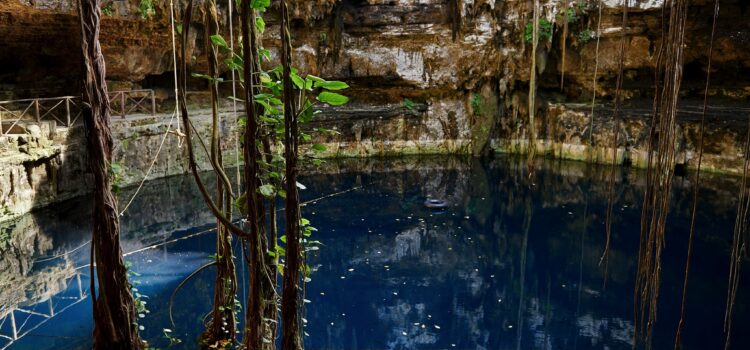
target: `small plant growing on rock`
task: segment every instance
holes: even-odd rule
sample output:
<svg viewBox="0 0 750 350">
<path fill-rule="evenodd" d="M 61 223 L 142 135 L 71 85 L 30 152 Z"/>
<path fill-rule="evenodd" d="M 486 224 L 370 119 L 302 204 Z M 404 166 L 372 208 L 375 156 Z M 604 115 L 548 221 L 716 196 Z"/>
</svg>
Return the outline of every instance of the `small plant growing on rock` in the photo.
<svg viewBox="0 0 750 350">
<path fill-rule="evenodd" d="M 112 162 L 110 165 L 111 187 L 111 191 L 115 194 L 119 192 L 121 188 L 124 181 L 123 178 L 123 169 L 122 165 L 118 162 Z"/>
<path fill-rule="evenodd" d="M 416 106 L 416 104 L 411 100 L 407 98 L 404 98 L 402 103 L 403 107 L 409 110 L 414 110 Z"/>
<path fill-rule="evenodd" d="M 481 113 L 481 109 L 482 99 L 480 94 L 476 93 L 473 93 L 470 102 L 473 114 L 477 115 Z"/>
<path fill-rule="evenodd" d="M 106 16 L 112 16 L 114 11 L 112 2 L 109 2 L 107 5 L 102 8 L 102 13 Z"/>
<path fill-rule="evenodd" d="M 539 41 L 549 40 L 552 38 L 553 26 L 552 22 L 544 18 L 539 18 Z M 526 25 L 524 34 L 524 38 L 526 42 L 531 43 L 533 39 L 533 23 L 531 22 Z"/>
<path fill-rule="evenodd" d="M 591 28 L 587 28 L 582 30 L 582 31 L 578 33 L 577 37 L 580 43 L 586 43 L 592 39 L 593 39 L 595 35 L 593 30 L 589 29 Z"/>
<path fill-rule="evenodd" d="M 558 20 L 562 22 L 563 20 L 567 20 L 568 23 L 573 23 L 577 22 L 580 18 L 577 12 L 576 8 L 568 8 L 563 14 L 559 14 L 558 16 Z M 541 27 L 541 23 L 540 21 L 540 25 Z"/>
<path fill-rule="evenodd" d="M 138 11 L 141 19 L 146 20 L 151 18 L 156 13 L 154 5 L 153 0 L 140 0 Z"/>
</svg>

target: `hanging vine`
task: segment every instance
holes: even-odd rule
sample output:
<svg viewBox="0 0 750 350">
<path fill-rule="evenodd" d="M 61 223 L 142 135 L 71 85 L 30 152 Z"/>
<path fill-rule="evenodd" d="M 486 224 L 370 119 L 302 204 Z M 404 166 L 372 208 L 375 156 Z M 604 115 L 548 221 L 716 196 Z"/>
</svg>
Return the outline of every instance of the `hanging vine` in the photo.
<svg viewBox="0 0 750 350">
<path fill-rule="evenodd" d="M 748 124 L 748 129 L 745 144 L 743 151 L 745 159 L 743 166 L 743 172 L 740 189 L 735 223 L 733 233 L 732 249 L 730 255 L 730 267 L 727 291 L 727 297 L 724 320 L 725 350 L 730 348 L 732 325 L 733 314 L 740 278 L 743 256 L 747 256 L 747 245 L 748 243 L 746 235 L 748 231 L 748 212 L 750 208 L 750 197 L 748 194 L 748 168 L 750 164 L 750 118 Z"/>
<path fill-rule="evenodd" d="M 216 240 L 217 244 L 216 261 L 216 274 L 214 290 L 214 303 L 209 324 L 201 339 L 202 344 L 209 347 L 214 346 L 225 347 L 234 344 L 236 324 L 235 313 L 236 309 L 235 300 L 237 286 L 234 259 L 231 243 L 231 234 L 222 223 L 217 220 Z M 221 149 L 221 139 L 218 128 L 219 123 L 218 102 L 218 48 L 212 44 L 211 37 L 219 34 L 219 27 L 217 10 L 215 0 L 207 0 L 204 4 L 204 25 L 206 29 L 204 33 L 204 44 L 206 48 L 206 57 L 208 64 L 208 78 L 211 101 L 212 123 L 211 146 L 211 160 L 215 167 L 223 171 L 223 157 Z M 219 174 L 217 178 L 217 193 L 216 202 L 220 205 L 225 217 L 232 218 L 232 207 L 231 186 L 228 182 L 228 178 L 223 177 Z"/>
<path fill-rule="evenodd" d="M 567 0 L 563 0 L 561 11 L 563 15 L 563 30 L 561 44 L 561 69 L 560 86 L 560 90 L 563 91 L 564 89 L 564 83 L 566 63 L 566 53 L 567 39 L 569 27 L 568 12 L 569 5 Z"/>
<path fill-rule="evenodd" d="M 685 321 L 685 306 L 687 297 L 688 281 L 689 276 L 693 242 L 695 234 L 695 228 L 696 216 L 701 180 L 701 174 L 704 146 L 705 120 L 708 104 L 709 90 L 711 79 L 714 40 L 719 11 L 719 0 L 715 0 L 712 26 L 709 45 L 706 82 L 704 92 L 704 97 L 700 124 L 698 150 L 699 153 L 693 193 L 693 198 L 686 261 L 680 310 L 680 319 L 678 323 L 675 339 L 674 348 L 676 350 L 682 348 L 681 339 Z"/>
<path fill-rule="evenodd" d="M 537 68 L 536 57 L 539 38 L 539 19 L 540 13 L 539 4 L 539 0 L 534 0 L 533 6 L 532 43 L 530 74 L 528 103 L 529 107 L 529 119 L 528 123 L 529 129 L 529 139 L 527 164 L 528 176 L 530 180 L 533 176 L 533 164 L 536 152 L 536 134 L 535 115 L 536 89 Z"/>
<path fill-rule="evenodd" d="M 688 5 L 686 0 L 670 0 L 665 2 L 663 10 L 665 14 L 662 34 L 663 38 L 657 62 L 654 109 L 649 139 L 647 169 L 647 180 L 641 219 L 641 238 L 639 250 L 637 274 L 634 294 L 636 326 L 634 336 L 636 341 L 643 341 L 650 348 L 654 324 L 657 318 L 657 302 L 659 294 L 661 271 L 661 257 L 664 244 L 664 234 L 669 208 L 670 194 L 675 162 L 675 142 L 677 105 L 682 75 L 683 53 L 685 45 L 685 33 Z"/>
<path fill-rule="evenodd" d="M 286 0 L 281 0 L 281 27 L 283 76 L 284 130 L 284 154 L 286 165 L 285 175 L 286 183 L 286 204 L 285 208 L 286 226 L 286 263 L 284 267 L 282 303 L 282 349 L 289 350 L 302 349 L 302 343 L 300 335 L 299 310 L 299 274 L 301 265 L 299 200 L 297 186 L 298 130 L 298 124 L 295 109 L 291 75 L 292 49 L 289 10 Z"/>
<path fill-rule="evenodd" d="M 606 238 L 604 251 L 599 263 L 604 265 L 604 286 L 606 287 L 608 268 L 609 252 L 612 236 L 612 214 L 615 198 L 614 194 L 619 142 L 620 124 L 621 89 L 622 85 L 624 66 L 624 58 L 626 53 L 627 41 L 627 35 L 626 31 L 628 23 L 628 14 L 629 0 L 623 0 L 623 9 L 619 50 L 618 63 L 618 72 L 616 80 L 613 113 L 613 132 L 612 157 L 610 165 L 610 169 L 608 185 L 608 201 L 605 218 L 605 228 Z"/>
<path fill-rule="evenodd" d="M 600 49 L 602 8 L 603 8 L 602 0 L 599 0 L 598 5 L 598 15 L 596 36 L 595 57 L 595 64 L 592 82 L 592 96 L 591 109 L 589 121 L 589 138 L 588 142 L 589 146 L 589 159 L 593 158 L 593 137 L 594 133 L 593 126 L 597 93 L 598 70 L 599 66 L 599 53 Z"/>
</svg>

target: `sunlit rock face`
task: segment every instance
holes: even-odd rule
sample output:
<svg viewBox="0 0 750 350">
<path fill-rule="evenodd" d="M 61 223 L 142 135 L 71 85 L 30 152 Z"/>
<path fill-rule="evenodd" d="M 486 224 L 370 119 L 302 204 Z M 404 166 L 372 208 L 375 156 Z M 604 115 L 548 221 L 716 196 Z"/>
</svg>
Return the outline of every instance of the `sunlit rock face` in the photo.
<svg viewBox="0 0 750 350">
<path fill-rule="evenodd" d="M 350 105 L 325 109 L 309 127 L 323 126 L 337 131 L 314 139 L 327 146 L 327 156 L 371 156 L 438 153 L 482 154 L 490 151 L 524 153 L 528 146 L 528 88 L 531 66 L 531 44 L 525 37 L 531 21 L 532 1 L 471 0 L 290 0 L 293 28 L 294 63 L 302 72 L 349 82 Z M 537 150 L 556 157 L 601 162 L 619 161 L 643 166 L 647 144 L 655 68 L 661 40 L 663 0 L 630 0 L 627 27 L 622 28 L 623 1 L 603 0 L 600 23 L 595 1 L 567 3 L 545 0 L 541 2 L 541 18 L 551 23 L 550 35 L 541 40 L 536 59 L 539 93 L 536 103 Z M 80 38 L 75 0 L 0 0 L 0 99 L 79 94 Z M 139 0 L 114 1 L 103 9 L 101 39 L 111 89 L 156 88 L 161 111 L 169 111 L 173 89 L 173 64 L 169 1 L 155 0 L 153 9 L 141 9 Z M 750 8 L 743 0 L 722 1 L 713 54 L 711 104 L 725 109 L 710 110 L 705 166 L 717 171 L 740 172 L 746 123 L 742 120 L 750 91 L 750 74 L 737 74 L 750 70 L 750 21 L 745 20 Z M 9 210 L 20 213 L 38 205 L 12 199 L 31 188 L 39 205 L 66 197 L 38 193 L 79 193 L 86 166 L 80 154 L 83 142 L 57 142 L 44 158 L 38 155 L 0 170 L 0 218 Z M 713 5 L 711 0 L 690 2 L 681 99 L 690 106 L 679 117 L 677 162 L 692 168 L 697 164 L 697 115 L 704 87 Z M 164 120 L 141 120 L 117 125 L 115 157 L 127 170 L 123 175 L 125 184 L 139 181 L 146 172 L 168 122 Z M 202 17 L 196 9 L 187 46 L 190 72 L 206 72 Z M 614 94 L 621 40 L 625 41 L 622 128 L 615 146 L 611 104 Z M 153 176 L 175 174 L 185 170 L 179 139 L 169 136 Z M 273 6 L 265 16 L 267 24 L 262 43 L 272 52 L 269 67 L 278 63 L 280 45 L 278 11 Z M 222 35 L 229 36 L 228 2 L 220 1 Z M 0 141 L 0 153 L 19 152 L 16 142 Z M 606 107 L 592 111 L 581 105 L 592 101 L 593 96 Z M 204 80 L 191 79 L 190 90 L 205 90 Z M 48 190 L 35 185 L 45 177 L 56 179 Z M 562 15 L 574 8 L 575 16 Z M 567 36 L 562 24 L 568 18 Z M 240 31 L 235 19 L 235 35 Z M 223 92 L 232 91 L 227 83 Z"/>
</svg>

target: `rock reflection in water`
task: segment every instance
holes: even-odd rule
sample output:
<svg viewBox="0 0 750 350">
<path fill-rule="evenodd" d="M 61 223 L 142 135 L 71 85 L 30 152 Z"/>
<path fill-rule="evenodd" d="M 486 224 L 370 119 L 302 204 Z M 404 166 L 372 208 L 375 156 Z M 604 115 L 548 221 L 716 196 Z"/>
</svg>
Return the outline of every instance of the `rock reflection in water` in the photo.
<svg viewBox="0 0 750 350">
<path fill-rule="evenodd" d="M 528 186 L 520 163 L 503 158 L 490 162 L 453 158 L 432 159 L 348 160 L 327 162 L 317 173 L 300 180 L 308 189 L 301 192 L 305 201 L 359 186 L 363 188 L 307 205 L 302 211 L 319 230 L 315 237 L 325 244 L 320 251 L 310 253 L 309 263 L 318 269 L 306 290 L 306 343 L 308 349 L 630 349 L 634 329 L 632 295 L 643 179 L 639 172 L 627 171 L 618 177 L 616 210 L 606 290 L 599 261 L 604 244 L 604 217 L 607 189 L 607 168 L 574 163 L 541 162 L 534 187 Z M 708 178 L 701 194 L 704 201 L 700 215 L 688 310 L 685 349 L 717 348 L 722 342 L 723 303 L 731 229 L 734 215 L 736 178 Z M 19 292 L 5 286 L 18 285 L 19 276 L 35 276 L 38 297 L 24 302 L 39 302 L 67 286 L 53 281 L 64 281 L 73 268 L 87 263 L 87 248 L 39 269 L 31 262 L 41 255 L 53 255 L 76 248 L 87 238 L 85 212 L 75 219 L 65 213 L 78 205 L 67 205 L 33 215 L 39 229 L 8 232 L 1 264 L 10 268 L 0 279 L 4 283 L 0 303 L 4 308 L 19 300 Z M 124 245 L 129 252 L 165 240 L 210 230 L 212 220 L 187 178 L 178 177 L 150 183 L 123 219 Z M 165 305 L 178 281 L 208 260 L 214 249 L 212 235 L 204 234 L 128 256 L 148 298 L 151 313 L 141 320 L 152 346 L 167 346 L 160 330 L 170 328 Z M 670 348 L 677 319 L 690 203 L 690 182 L 675 180 L 672 213 L 664 259 L 663 290 L 654 348 Z M 201 330 L 202 316 L 209 310 L 213 277 L 210 269 L 196 276 L 177 297 L 175 334 L 184 341 L 179 347 L 190 349 Z M 72 316 L 55 319 L 15 345 L 13 349 L 79 348 L 87 345 L 87 339 L 51 341 L 48 336 L 78 337 L 90 328 L 90 308 L 82 304 L 65 312 Z M 426 197 L 444 199 L 451 207 L 433 212 L 422 205 Z M 734 342 L 736 349 L 750 345 L 749 337 L 738 333 Z M 741 293 L 737 310 L 747 306 L 746 294 Z M 56 279 L 43 274 L 44 269 L 56 269 Z M 747 315 L 738 311 L 736 321 L 742 325 Z"/>
</svg>

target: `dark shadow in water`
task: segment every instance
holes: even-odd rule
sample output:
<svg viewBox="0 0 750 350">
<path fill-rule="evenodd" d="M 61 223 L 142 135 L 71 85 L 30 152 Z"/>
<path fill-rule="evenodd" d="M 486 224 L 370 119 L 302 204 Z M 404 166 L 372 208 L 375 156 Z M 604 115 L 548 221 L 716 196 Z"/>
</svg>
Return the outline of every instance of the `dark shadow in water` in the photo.
<svg viewBox="0 0 750 350">
<path fill-rule="evenodd" d="M 314 237 L 325 245 L 309 256 L 309 264 L 317 268 L 306 290 L 307 349 L 630 349 L 633 330 L 633 285 L 638 245 L 643 176 L 639 171 L 625 171 L 618 177 L 607 288 L 603 289 L 603 271 L 598 261 L 605 243 L 604 218 L 607 202 L 607 168 L 567 162 L 541 162 L 535 188 L 527 187 L 521 163 L 503 157 L 490 163 L 458 158 L 405 159 L 328 161 L 318 173 L 300 180 L 308 187 L 301 193 L 305 201 L 357 187 L 363 187 L 303 207 L 303 213 L 319 230 Z M 165 305 L 176 284 L 214 254 L 213 220 L 186 176 L 149 182 L 122 221 L 124 250 L 131 252 L 168 240 L 197 235 L 127 256 L 150 311 L 141 321 L 144 336 L 155 346 L 167 346 L 161 330 L 170 327 Z M 0 305 L 42 310 L 50 302 L 58 306 L 78 293 L 74 269 L 88 263 L 88 246 L 47 262 L 45 257 L 73 250 L 88 240 L 87 198 L 81 198 L 23 218 L 14 226 L 1 229 L 5 236 L 1 244 L 3 270 L 0 281 L 9 281 L 0 294 Z M 737 179 L 707 176 L 702 190 L 690 288 L 684 342 L 686 349 L 708 349 L 721 347 L 724 302 Z M 676 178 L 663 267 L 662 292 L 654 348 L 671 348 L 678 316 L 690 211 L 690 183 Z M 57 314 L 18 342 L 10 349 L 75 349 L 90 347 L 91 305 L 85 301 Z M 210 309 L 214 276 L 208 269 L 186 285 L 176 298 L 174 335 L 185 341 L 176 348 L 193 349 L 205 315 Z M 748 300 L 741 288 L 737 307 L 736 324 L 746 324 Z M 429 210 L 422 204 L 427 197 L 445 199 L 451 206 L 443 211 Z M 750 335 L 736 334 L 734 348 L 750 348 Z M 88 286 L 87 269 L 82 269 L 82 285 Z M 7 334 L 8 323 L 2 324 L 2 334 Z M 242 287 L 237 299 L 246 300 Z M 27 296 L 20 304 L 16 295 Z"/>
</svg>

